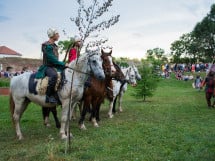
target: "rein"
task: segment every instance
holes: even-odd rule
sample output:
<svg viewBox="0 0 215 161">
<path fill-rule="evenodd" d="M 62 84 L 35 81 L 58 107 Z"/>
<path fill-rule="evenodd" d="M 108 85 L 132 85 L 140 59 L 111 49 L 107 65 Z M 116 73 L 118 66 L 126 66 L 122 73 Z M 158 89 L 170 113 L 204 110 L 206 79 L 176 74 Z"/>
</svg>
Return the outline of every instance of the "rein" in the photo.
<svg viewBox="0 0 215 161">
<path fill-rule="evenodd" d="M 77 72 L 80 73 L 88 75 L 91 75 L 91 73 L 84 72 L 74 68 L 70 67 L 66 66 L 68 67 L 65 67 L 65 70 L 67 68 Z M 94 53 L 92 54 L 91 54 L 87 57 L 90 57 L 96 54 Z M 76 60 L 76 65 L 78 61 L 78 57 Z M 90 66 L 90 67 L 92 71 L 91 63 Z M 67 71 L 71 73 L 73 72 Z"/>
<path fill-rule="evenodd" d="M 80 73 L 88 75 L 92 75 L 90 73 L 84 72 L 71 67 L 65 67 L 67 68 L 77 72 Z M 71 73 L 73 72 L 67 71 Z"/>
</svg>

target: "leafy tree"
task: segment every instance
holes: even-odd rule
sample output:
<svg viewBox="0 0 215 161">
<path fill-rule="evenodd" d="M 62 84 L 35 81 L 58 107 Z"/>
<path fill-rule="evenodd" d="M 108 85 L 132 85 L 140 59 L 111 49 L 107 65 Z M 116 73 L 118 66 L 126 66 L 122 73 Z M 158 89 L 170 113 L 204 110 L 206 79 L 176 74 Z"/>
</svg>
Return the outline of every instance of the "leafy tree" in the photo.
<svg viewBox="0 0 215 161">
<path fill-rule="evenodd" d="M 165 53 L 164 49 L 158 48 L 154 48 L 153 51 L 156 57 L 156 58 L 160 60 L 164 54 Z"/>
<path fill-rule="evenodd" d="M 121 58 L 115 58 L 113 59 L 115 63 L 122 67 L 128 67 L 129 65 L 128 61 L 129 63 L 129 58 L 123 57 L 119 57 Z"/>
<path fill-rule="evenodd" d="M 147 57 L 147 61 L 151 63 L 154 67 L 155 68 L 159 67 L 164 63 L 168 62 L 168 60 L 166 56 L 165 57 L 165 53 L 164 49 L 158 48 L 158 47 L 156 48 L 147 50 L 147 54 L 146 52 Z"/>
<path fill-rule="evenodd" d="M 194 35 L 198 41 L 201 45 L 199 46 L 199 50 L 202 52 L 203 56 L 207 58 L 208 59 L 215 58 L 215 5 L 214 3 L 211 7 L 210 13 L 205 17 L 204 17 L 202 21 L 198 23 L 197 24 L 194 29 L 193 32 Z"/>
<path fill-rule="evenodd" d="M 199 50 L 199 47 L 200 45 L 197 39 L 192 32 L 190 33 L 184 34 L 176 41 L 171 44 L 171 54 L 173 57 L 173 62 L 178 63 L 186 63 L 182 60 L 190 60 L 187 62 L 193 63 L 197 62 L 202 56 L 201 54 L 201 50 Z"/>
<path fill-rule="evenodd" d="M 138 80 L 138 85 L 134 88 L 134 92 L 133 95 L 137 98 L 141 98 L 144 102 L 146 99 L 146 97 L 152 97 L 158 85 L 159 78 L 158 78 L 154 72 L 154 66 L 150 63 L 146 61 L 143 61 L 141 67 L 140 65 L 139 71 L 141 75 L 142 78 L 139 82 Z"/>
<path fill-rule="evenodd" d="M 199 61 L 207 62 L 211 60 L 211 58 L 215 59 L 215 4 L 211 5 L 211 10 L 209 14 L 200 22 L 196 25 L 192 32 L 185 34 L 184 34 L 177 40 L 171 44 L 171 49 L 172 61 L 176 63 L 181 63 L 184 61 L 188 61 L 188 59 L 190 63 L 195 63 Z"/>
<path fill-rule="evenodd" d="M 72 38 L 71 40 L 67 40 L 59 41 L 58 44 L 61 55 L 64 51 L 65 52 L 73 45 L 74 41 Z"/>
</svg>

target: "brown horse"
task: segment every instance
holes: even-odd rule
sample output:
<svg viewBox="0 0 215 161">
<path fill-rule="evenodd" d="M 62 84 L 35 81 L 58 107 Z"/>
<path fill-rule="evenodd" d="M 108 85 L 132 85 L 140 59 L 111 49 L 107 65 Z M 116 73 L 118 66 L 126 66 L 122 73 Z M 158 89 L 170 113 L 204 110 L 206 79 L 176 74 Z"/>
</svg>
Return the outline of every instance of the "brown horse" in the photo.
<svg viewBox="0 0 215 161">
<path fill-rule="evenodd" d="M 113 64 L 116 70 L 116 72 L 112 73 L 110 69 L 111 67 L 111 63 L 109 59 L 108 60 L 108 56 L 111 56 L 112 52 L 112 49 L 109 53 L 105 53 L 102 49 L 103 68 L 105 73 L 105 80 L 101 81 L 97 79 L 93 76 L 90 79 L 90 87 L 85 88 L 82 101 L 83 107 L 81 112 L 81 116 L 79 122 L 80 128 L 82 129 L 86 129 L 85 124 L 84 126 L 84 121 L 87 111 L 90 111 L 91 114 L 90 119 L 95 127 L 99 127 L 98 126 L 97 120 L 98 122 L 100 120 L 99 115 L 100 107 L 102 103 L 103 103 L 105 98 L 109 99 L 111 102 L 113 99 L 113 88 L 112 79 L 120 80 L 124 80 L 125 79 L 123 74 L 120 68 L 114 63 Z"/>
</svg>

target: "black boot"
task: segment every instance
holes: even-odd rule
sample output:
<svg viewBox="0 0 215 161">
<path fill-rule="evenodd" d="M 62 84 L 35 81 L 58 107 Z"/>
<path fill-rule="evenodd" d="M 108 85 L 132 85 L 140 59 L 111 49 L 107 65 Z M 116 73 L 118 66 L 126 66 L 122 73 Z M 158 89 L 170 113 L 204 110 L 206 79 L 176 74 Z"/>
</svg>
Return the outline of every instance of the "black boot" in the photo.
<svg viewBox="0 0 215 161">
<path fill-rule="evenodd" d="M 55 82 L 51 79 L 49 80 L 49 84 L 47 88 L 46 95 L 46 103 L 53 103 L 57 104 L 58 102 L 54 96 L 55 94 L 55 88 L 54 90 L 55 86 Z"/>
</svg>

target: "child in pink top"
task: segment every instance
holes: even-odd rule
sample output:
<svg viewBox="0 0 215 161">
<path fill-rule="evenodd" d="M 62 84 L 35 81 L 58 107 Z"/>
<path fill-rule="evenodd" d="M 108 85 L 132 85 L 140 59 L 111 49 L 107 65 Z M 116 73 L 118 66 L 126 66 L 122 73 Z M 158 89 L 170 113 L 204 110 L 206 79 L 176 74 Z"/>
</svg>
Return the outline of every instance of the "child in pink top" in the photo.
<svg viewBox="0 0 215 161">
<path fill-rule="evenodd" d="M 80 38 L 76 36 L 74 39 L 74 43 L 72 47 L 69 52 L 68 60 L 68 64 L 69 63 L 74 60 L 78 57 L 79 57 L 80 53 L 79 54 L 79 49 L 81 45 L 81 39 Z"/>
</svg>

